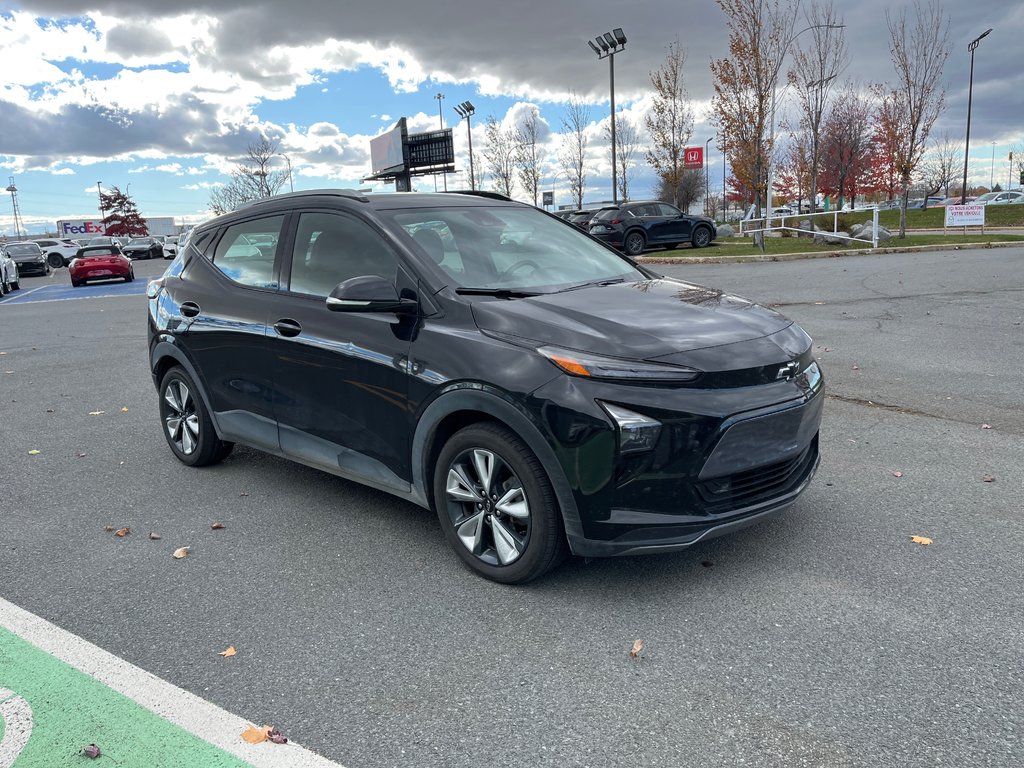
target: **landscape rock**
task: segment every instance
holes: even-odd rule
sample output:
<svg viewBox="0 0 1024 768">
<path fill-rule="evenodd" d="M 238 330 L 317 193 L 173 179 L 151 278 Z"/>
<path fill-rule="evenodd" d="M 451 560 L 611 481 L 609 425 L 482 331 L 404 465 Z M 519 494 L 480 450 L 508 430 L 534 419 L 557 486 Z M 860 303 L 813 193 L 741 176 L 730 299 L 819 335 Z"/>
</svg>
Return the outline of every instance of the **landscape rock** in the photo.
<svg viewBox="0 0 1024 768">
<path fill-rule="evenodd" d="M 717 235 L 719 238 L 726 237 L 731 237 L 735 236 L 735 229 L 731 225 L 727 224 L 723 224 L 717 227 Z"/>
</svg>

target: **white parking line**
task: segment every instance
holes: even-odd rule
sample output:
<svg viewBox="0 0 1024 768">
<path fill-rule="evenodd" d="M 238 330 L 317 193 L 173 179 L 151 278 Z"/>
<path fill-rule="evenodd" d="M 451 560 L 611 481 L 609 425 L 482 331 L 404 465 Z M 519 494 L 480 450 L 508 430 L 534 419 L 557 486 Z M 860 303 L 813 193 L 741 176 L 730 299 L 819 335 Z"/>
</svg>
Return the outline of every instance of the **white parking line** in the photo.
<svg viewBox="0 0 1024 768">
<path fill-rule="evenodd" d="M 49 286 L 39 286 L 39 287 L 23 292 L 19 291 L 18 295 L 11 298 L 6 299 L 1 303 L 7 304 L 14 303 L 20 299 Z"/>
<path fill-rule="evenodd" d="M 287 745 L 247 744 L 239 735 L 250 726 L 249 722 L 159 678 L 5 600 L 0 597 L 0 625 L 40 649 L 129 698 L 146 709 L 211 744 L 259 768 L 341 768 L 338 764 L 321 757 L 290 740 Z"/>
<path fill-rule="evenodd" d="M 0 688 L 0 722 L 2 734 L 0 741 L 0 768 L 11 768 L 18 757 L 28 742 L 32 730 L 33 720 L 31 707 L 26 700 L 8 689 Z"/>
</svg>

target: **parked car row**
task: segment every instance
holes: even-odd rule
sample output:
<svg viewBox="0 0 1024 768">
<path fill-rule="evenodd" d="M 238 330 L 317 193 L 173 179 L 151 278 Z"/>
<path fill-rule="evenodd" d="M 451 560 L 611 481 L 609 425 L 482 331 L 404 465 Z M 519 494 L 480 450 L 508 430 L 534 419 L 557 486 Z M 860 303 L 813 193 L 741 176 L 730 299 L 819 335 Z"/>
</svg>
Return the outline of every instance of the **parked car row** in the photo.
<svg viewBox="0 0 1024 768">
<path fill-rule="evenodd" d="M 78 247 L 66 263 L 72 286 L 78 287 L 97 279 L 122 279 L 128 283 L 134 280 L 132 261 L 122 250 L 121 246 L 113 242 Z M 54 254 L 63 254 L 65 250 L 54 250 L 46 254 L 38 241 L 9 242 L 0 246 L 0 296 L 19 289 L 22 276 L 36 275 L 45 277 L 51 274 L 53 267 L 49 258 Z M 153 244 L 146 243 L 137 245 L 136 253 L 145 254 L 141 258 L 154 258 L 153 253 L 163 254 L 161 243 L 156 243 L 153 250 L 146 249 Z"/>
<path fill-rule="evenodd" d="M 656 246 L 674 248 L 686 244 L 698 248 L 708 246 L 717 236 L 716 225 L 712 219 L 701 216 L 690 216 L 671 204 L 654 200 L 650 201 L 635 201 L 601 207 L 560 212 L 556 215 L 630 256 L 639 256 L 645 249 Z"/>
</svg>

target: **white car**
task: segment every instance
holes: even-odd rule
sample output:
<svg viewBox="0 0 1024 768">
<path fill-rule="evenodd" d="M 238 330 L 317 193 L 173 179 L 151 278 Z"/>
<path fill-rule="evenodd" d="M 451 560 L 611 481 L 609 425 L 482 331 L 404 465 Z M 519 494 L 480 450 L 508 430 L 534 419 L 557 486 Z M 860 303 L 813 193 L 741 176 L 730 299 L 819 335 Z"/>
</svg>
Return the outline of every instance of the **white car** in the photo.
<svg viewBox="0 0 1024 768">
<path fill-rule="evenodd" d="M 179 236 L 164 236 L 162 241 L 163 243 L 163 258 L 166 260 L 174 259 L 178 252 L 178 247 Z"/>
<path fill-rule="evenodd" d="M 0 297 L 20 287 L 20 278 L 17 264 L 7 253 L 4 247 L 0 244 Z"/>
<path fill-rule="evenodd" d="M 991 192 L 980 196 L 972 202 L 976 205 L 996 205 L 1003 204 L 1024 203 L 1024 192 L 1018 191 L 1005 191 L 1001 192 Z"/>
<path fill-rule="evenodd" d="M 54 269 L 67 266 L 70 260 L 74 258 L 80 246 L 70 239 L 36 239 L 35 241 L 43 251 L 49 265 Z"/>
</svg>

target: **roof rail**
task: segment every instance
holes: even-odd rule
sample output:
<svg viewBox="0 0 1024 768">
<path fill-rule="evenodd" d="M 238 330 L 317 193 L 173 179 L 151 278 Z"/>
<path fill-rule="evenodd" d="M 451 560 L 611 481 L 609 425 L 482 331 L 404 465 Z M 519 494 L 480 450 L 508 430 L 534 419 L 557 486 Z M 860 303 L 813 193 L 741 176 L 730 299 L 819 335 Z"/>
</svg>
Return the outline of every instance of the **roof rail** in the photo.
<svg viewBox="0 0 1024 768">
<path fill-rule="evenodd" d="M 324 188 L 320 189 L 304 190 L 280 194 L 248 201 L 236 206 L 233 210 L 240 210 L 272 201 L 295 198 L 314 196 L 330 196 L 343 197 L 361 202 L 368 202 L 368 198 L 364 194 L 357 190 L 345 188 Z"/>
<path fill-rule="evenodd" d="M 511 198 L 503 194 L 497 192 L 480 190 L 446 190 L 445 194 L 459 194 L 470 195 L 503 201 L 514 202 Z"/>
</svg>

